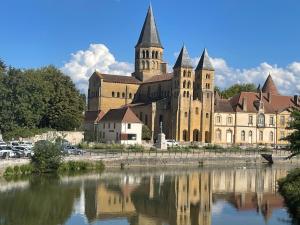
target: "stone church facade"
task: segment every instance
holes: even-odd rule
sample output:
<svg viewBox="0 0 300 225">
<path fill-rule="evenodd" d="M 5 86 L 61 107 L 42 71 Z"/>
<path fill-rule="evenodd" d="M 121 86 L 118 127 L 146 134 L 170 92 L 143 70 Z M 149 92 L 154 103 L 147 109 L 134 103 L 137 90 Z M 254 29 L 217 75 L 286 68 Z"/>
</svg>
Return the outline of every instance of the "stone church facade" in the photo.
<svg viewBox="0 0 300 225">
<path fill-rule="evenodd" d="M 274 115 L 273 123 L 277 124 L 280 119 L 280 113 L 289 113 L 292 107 L 299 107 L 299 98 L 286 96 L 280 97 L 279 93 L 270 92 L 276 87 L 273 81 L 268 83 L 266 88 L 255 93 L 243 93 L 230 99 L 223 99 L 214 92 L 214 82 L 215 72 L 206 49 L 204 50 L 196 68 L 192 64 L 187 49 L 183 46 L 171 73 L 167 73 L 167 64 L 163 59 L 163 49 L 151 7 L 150 5 L 139 39 L 135 47 L 135 70 L 131 76 L 125 76 L 106 74 L 96 71 L 92 75 L 89 80 L 88 105 L 85 115 L 85 126 L 87 139 L 97 140 L 97 133 L 95 126 L 109 110 L 126 106 L 131 108 L 137 116 L 152 132 L 152 137 L 154 141 L 160 130 L 161 122 L 167 139 L 173 139 L 184 142 L 193 142 L 228 144 L 250 144 L 258 143 L 258 139 L 253 137 L 261 135 L 260 131 L 266 128 L 261 126 L 251 134 L 249 129 L 240 130 L 240 127 L 252 126 L 257 128 L 257 124 L 244 124 L 240 121 L 245 121 L 245 117 L 253 114 L 252 121 L 258 120 L 257 116 L 265 113 Z M 273 131 L 274 137 L 267 142 L 275 144 L 280 139 L 276 138 L 283 135 L 277 128 Z M 272 105 L 289 100 L 287 104 L 282 103 L 280 109 Z M 246 133 L 252 136 L 251 143 L 249 143 L 250 138 L 246 138 Z M 286 135 L 286 124 L 281 124 Z M 243 130 L 245 135 L 238 139 Z M 271 98 L 275 102 L 271 104 Z"/>
</svg>

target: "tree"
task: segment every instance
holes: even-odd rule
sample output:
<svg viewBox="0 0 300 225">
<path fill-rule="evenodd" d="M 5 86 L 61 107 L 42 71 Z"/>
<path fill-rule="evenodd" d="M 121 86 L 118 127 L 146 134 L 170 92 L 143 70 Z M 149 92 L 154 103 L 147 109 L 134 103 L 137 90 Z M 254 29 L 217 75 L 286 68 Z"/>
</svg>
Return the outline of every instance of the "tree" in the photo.
<svg viewBox="0 0 300 225">
<path fill-rule="evenodd" d="M 62 160 L 61 145 L 58 143 L 54 143 L 47 141 L 40 141 L 35 144 L 35 145 L 33 149 L 34 153 L 31 160 L 31 165 L 32 163 L 35 172 L 41 173 L 54 172 L 58 170 L 60 165 L 61 165 Z"/>
<path fill-rule="evenodd" d="M 226 89 L 222 91 L 221 91 L 219 87 L 215 87 L 215 91 L 217 91 L 222 97 L 226 98 L 230 98 L 237 94 L 239 94 L 241 92 L 256 92 L 257 88 L 256 88 L 255 84 L 251 83 L 246 83 L 244 84 L 237 84 L 233 85 Z"/>
<path fill-rule="evenodd" d="M 3 59 L 2 61 L 0 57 L 0 72 L 4 72 L 5 71 L 7 67 L 4 62 Z"/>
<path fill-rule="evenodd" d="M 289 147 L 292 153 L 287 159 L 289 159 L 299 154 L 300 154 L 300 111 L 295 109 L 295 110 L 292 111 L 291 116 L 291 121 L 289 125 L 289 129 L 293 130 L 293 133 L 292 133 L 285 138 L 283 139 L 289 141 L 290 144 Z"/>
<path fill-rule="evenodd" d="M 142 140 L 151 140 L 151 131 L 148 126 L 144 125 L 142 127 Z"/>
</svg>

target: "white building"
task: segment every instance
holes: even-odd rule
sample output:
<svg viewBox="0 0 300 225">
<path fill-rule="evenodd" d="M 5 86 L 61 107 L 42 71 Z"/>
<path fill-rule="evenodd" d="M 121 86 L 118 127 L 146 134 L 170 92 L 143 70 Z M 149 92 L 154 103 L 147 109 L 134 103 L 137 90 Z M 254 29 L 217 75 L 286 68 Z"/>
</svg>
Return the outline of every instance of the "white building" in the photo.
<svg viewBox="0 0 300 225">
<path fill-rule="evenodd" d="M 100 142 L 112 143 L 129 144 L 142 144 L 142 123 L 128 106 L 123 108 L 113 109 L 109 110 L 97 124 L 97 140 Z"/>
</svg>

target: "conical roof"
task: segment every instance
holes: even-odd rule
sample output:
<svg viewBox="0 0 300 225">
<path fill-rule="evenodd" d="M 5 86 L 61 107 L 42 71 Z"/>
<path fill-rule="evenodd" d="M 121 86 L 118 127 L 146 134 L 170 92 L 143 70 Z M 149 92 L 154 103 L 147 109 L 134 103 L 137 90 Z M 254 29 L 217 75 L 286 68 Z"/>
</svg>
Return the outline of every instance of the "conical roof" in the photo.
<svg viewBox="0 0 300 225">
<path fill-rule="evenodd" d="M 174 66 L 173 69 L 182 67 L 193 68 L 193 65 L 188 53 L 188 52 L 185 46 L 183 44 L 183 46 L 178 57 Z"/>
<path fill-rule="evenodd" d="M 158 47 L 162 48 L 157 28 L 153 14 L 152 7 L 150 4 L 146 18 L 143 25 L 142 31 L 141 31 L 139 39 L 136 45 L 136 47 Z"/>
<path fill-rule="evenodd" d="M 274 82 L 270 74 L 269 75 L 263 86 L 262 91 L 264 93 L 269 93 L 273 95 L 280 95 Z"/>
<path fill-rule="evenodd" d="M 203 52 L 199 62 L 196 68 L 196 70 L 209 70 L 214 71 L 214 68 L 211 62 L 208 54 L 206 48 L 205 48 Z"/>
</svg>

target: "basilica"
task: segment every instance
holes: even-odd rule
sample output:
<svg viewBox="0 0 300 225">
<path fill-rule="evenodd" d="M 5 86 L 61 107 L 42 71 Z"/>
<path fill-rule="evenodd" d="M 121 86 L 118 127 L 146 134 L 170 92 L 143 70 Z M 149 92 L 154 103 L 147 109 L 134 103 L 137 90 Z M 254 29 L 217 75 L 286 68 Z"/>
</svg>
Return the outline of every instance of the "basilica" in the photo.
<svg viewBox="0 0 300 225">
<path fill-rule="evenodd" d="M 150 5 L 142 29 L 135 48 L 135 68 L 131 76 L 125 76 L 109 74 L 105 74 L 100 71 L 95 71 L 89 79 L 88 100 L 88 106 L 85 115 L 85 130 L 87 139 L 100 141 L 104 138 L 97 131 L 97 125 L 103 116 L 112 109 L 130 108 L 143 124 L 149 127 L 152 134 L 152 140 L 156 140 L 161 124 L 167 139 L 172 139 L 182 142 L 191 142 L 246 145 L 259 144 L 275 146 L 287 144 L 282 139 L 292 131 L 287 129 L 291 110 L 300 106 L 300 96 L 283 96 L 278 91 L 271 75 L 269 75 L 264 85 L 255 92 L 242 92 L 229 99 L 224 99 L 214 91 L 215 86 L 214 82 L 215 72 L 207 50 L 203 50 L 200 60 L 195 68 L 190 58 L 186 47 L 182 46 L 181 50 L 171 73 L 167 71 L 167 64 L 164 60 L 164 49 L 162 45 L 151 6 Z M 116 142 L 125 136 L 120 134 L 120 137 L 116 137 Z"/>
</svg>

